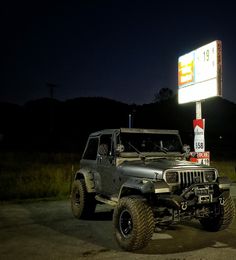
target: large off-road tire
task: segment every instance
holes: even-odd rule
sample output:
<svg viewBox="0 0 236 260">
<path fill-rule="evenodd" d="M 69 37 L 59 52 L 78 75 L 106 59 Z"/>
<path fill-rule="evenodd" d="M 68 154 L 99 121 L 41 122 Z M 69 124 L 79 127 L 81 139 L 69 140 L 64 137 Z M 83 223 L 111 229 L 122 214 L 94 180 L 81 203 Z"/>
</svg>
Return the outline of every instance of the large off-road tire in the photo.
<svg viewBox="0 0 236 260">
<path fill-rule="evenodd" d="M 77 218 L 85 219 L 89 219 L 93 216 L 95 209 L 96 205 L 96 201 L 94 197 L 94 194 L 90 193 L 87 192 L 85 181 L 84 179 L 78 179 L 80 180 L 75 180 L 72 185 L 71 198 L 71 207 L 73 215 Z"/>
<path fill-rule="evenodd" d="M 155 225 L 154 220 L 153 213 L 150 207 L 143 201 L 139 198 L 131 197 L 123 197 L 119 202 L 114 211 L 113 216 L 113 223 L 115 232 L 115 236 L 118 243 L 121 248 L 128 251 L 132 251 L 143 248 L 147 245 L 151 238 L 153 234 Z"/>
<path fill-rule="evenodd" d="M 201 219 L 200 222 L 205 230 L 214 232 L 218 231 L 223 230 L 229 227 L 230 224 L 232 223 L 235 216 L 235 206 L 231 196 L 228 196 L 225 200 L 224 205 L 219 205 L 220 214 L 216 216 L 212 216 L 212 217 Z"/>
</svg>

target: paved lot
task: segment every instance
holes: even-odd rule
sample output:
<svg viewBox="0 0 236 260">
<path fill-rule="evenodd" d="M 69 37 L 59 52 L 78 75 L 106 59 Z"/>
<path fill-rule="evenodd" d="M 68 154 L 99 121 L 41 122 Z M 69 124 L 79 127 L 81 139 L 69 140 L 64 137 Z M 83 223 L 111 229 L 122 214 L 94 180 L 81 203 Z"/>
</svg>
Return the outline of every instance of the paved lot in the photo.
<svg viewBox="0 0 236 260">
<path fill-rule="evenodd" d="M 0 259 L 122 259 L 156 259 L 175 260 L 196 259 L 200 260 L 209 259 L 236 259 L 236 220 L 229 229 L 215 233 L 210 233 L 203 230 L 197 221 L 176 226 L 155 233 L 148 247 L 143 250 L 134 253 L 124 252 L 117 245 L 113 237 L 112 220 L 112 210 L 106 206 L 98 206 L 94 220 L 87 221 L 75 219 L 72 215 L 70 209 L 70 205 L 68 201 L 50 201 L 46 202 L 41 202 L 14 204 L 2 204 L 0 207 Z"/>
</svg>

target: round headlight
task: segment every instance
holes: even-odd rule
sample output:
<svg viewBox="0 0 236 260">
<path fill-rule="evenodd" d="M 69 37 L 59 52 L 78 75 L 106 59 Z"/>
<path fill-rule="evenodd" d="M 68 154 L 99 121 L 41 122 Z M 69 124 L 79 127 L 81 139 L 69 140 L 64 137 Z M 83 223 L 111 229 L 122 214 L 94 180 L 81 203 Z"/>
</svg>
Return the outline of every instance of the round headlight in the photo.
<svg viewBox="0 0 236 260">
<path fill-rule="evenodd" d="M 207 173 L 206 171 L 204 175 L 205 177 L 205 181 L 207 182 L 211 182 L 215 181 L 216 177 L 216 175 L 214 171 L 207 171 Z"/>
<path fill-rule="evenodd" d="M 169 183 L 178 183 L 178 173 L 176 172 L 167 172 L 165 176 L 166 176 L 166 182 Z"/>
</svg>

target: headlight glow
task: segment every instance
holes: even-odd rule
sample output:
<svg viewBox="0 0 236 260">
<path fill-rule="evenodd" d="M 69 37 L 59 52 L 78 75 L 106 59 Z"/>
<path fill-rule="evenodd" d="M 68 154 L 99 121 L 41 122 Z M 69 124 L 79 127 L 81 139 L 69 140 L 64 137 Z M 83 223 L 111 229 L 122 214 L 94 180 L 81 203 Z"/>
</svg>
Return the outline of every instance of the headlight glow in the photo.
<svg viewBox="0 0 236 260">
<path fill-rule="evenodd" d="M 205 171 L 204 177 L 206 182 L 212 182 L 216 180 L 216 173 L 213 171 L 207 171 L 206 173 Z"/>
<path fill-rule="evenodd" d="M 166 172 L 165 176 L 166 178 L 166 182 L 169 183 L 178 183 L 178 173 L 176 172 Z"/>
</svg>

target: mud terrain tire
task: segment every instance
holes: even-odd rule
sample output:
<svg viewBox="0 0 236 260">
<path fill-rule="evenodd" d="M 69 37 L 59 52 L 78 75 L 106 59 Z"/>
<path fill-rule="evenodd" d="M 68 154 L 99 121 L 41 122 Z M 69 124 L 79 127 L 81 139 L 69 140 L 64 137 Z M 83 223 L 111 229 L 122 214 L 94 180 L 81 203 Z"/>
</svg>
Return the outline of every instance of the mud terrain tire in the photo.
<svg viewBox="0 0 236 260">
<path fill-rule="evenodd" d="M 220 214 L 218 216 L 214 217 L 205 218 L 201 220 L 200 221 L 200 222 L 205 230 L 214 232 L 226 229 L 232 223 L 235 216 L 235 208 L 234 203 L 230 195 L 229 197 L 225 198 L 225 200 L 224 205 L 219 205 Z"/>
<path fill-rule="evenodd" d="M 77 218 L 86 219 L 91 219 L 94 213 L 96 205 L 96 202 L 93 194 L 87 192 L 85 181 L 84 179 L 79 179 L 81 180 L 75 180 L 72 185 L 71 200 L 71 207 L 73 215 Z"/>
<path fill-rule="evenodd" d="M 154 224 L 154 220 L 153 213 L 150 207 L 143 201 L 139 198 L 131 197 L 123 197 L 119 202 L 114 211 L 113 216 L 113 223 L 115 232 L 115 236 L 117 241 L 121 248 L 128 251 L 132 251 L 137 250 L 143 248 L 147 245 L 151 238 L 153 234 L 155 225 Z"/>
</svg>

